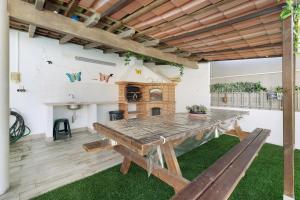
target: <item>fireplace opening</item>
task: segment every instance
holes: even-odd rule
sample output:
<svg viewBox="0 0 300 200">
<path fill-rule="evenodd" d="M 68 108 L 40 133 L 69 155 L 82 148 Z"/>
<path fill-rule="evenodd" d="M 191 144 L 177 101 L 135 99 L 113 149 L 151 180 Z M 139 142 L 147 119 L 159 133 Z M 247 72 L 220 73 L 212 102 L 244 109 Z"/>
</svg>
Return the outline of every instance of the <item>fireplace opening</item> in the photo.
<svg viewBox="0 0 300 200">
<path fill-rule="evenodd" d="M 155 108 L 152 108 L 152 116 L 160 115 L 161 113 L 161 108 L 157 107 L 153 107 Z"/>
<path fill-rule="evenodd" d="M 163 94 L 162 90 L 158 88 L 153 88 L 155 89 L 150 89 L 149 94 L 150 92 L 150 101 L 162 101 L 163 99 Z"/>
<path fill-rule="evenodd" d="M 130 102 L 134 102 L 139 101 L 142 97 L 141 91 L 139 87 L 133 86 L 127 86 L 126 89 L 126 96 L 128 101 Z"/>
</svg>

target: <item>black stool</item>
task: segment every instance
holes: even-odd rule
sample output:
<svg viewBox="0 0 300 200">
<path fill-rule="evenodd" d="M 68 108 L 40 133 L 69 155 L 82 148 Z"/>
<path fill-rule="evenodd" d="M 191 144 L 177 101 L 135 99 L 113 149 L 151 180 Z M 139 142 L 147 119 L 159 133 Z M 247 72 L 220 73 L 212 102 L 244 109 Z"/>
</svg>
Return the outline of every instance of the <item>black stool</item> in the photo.
<svg viewBox="0 0 300 200">
<path fill-rule="evenodd" d="M 61 133 L 65 133 L 65 135 L 69 135 L 69 137 L 72 137 L 72 135 L 70 127 L 69 120 L 67 119 L 57 119 L 56 121 L 55 119 L 53 130 L 53 140 L 55 141 L 57 139 L 57 135 L 59 135 Z M 63 123 L 64 125 L 64 129 L 62 130 L 60 130 L 60 124 Z"/>
</svg>

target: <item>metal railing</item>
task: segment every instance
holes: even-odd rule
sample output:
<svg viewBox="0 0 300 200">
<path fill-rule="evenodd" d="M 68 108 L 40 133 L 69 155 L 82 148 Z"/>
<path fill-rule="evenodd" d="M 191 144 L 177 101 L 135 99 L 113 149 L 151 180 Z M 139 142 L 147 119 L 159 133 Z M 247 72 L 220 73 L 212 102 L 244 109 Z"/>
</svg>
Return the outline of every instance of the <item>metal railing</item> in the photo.
<svg viewBox="0 0 300 200">
<path fill-rule="evenodd" d="M 282 110 L 282 100 L 279 96 L 279 98 L 270 98 L 268 92 L 251 93 L 241 92 L 228 92 L 226 93 L 211 93 L 211 106 L 227 107 L 248 108 L 258 109 L 275 110 Z M 295 91 L 295 109 L 296 111 L 300 111 L 300 91 Z"/>
</svg>

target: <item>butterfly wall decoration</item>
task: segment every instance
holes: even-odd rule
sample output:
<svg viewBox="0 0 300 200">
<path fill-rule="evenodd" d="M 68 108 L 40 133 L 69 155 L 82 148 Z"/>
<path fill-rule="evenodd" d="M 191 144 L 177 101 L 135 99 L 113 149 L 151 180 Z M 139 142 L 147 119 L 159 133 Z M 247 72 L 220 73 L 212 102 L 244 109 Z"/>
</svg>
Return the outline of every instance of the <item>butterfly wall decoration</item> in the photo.
<svg viewBox="0 0 300 200">
<path fill-rule="evenodd" d="M 92 80 L 106 81 L 104 82 L 108 83 L 110 78 L 113 77 L 113 74 L 105 75 L 107 74 L 99 73 L 99 79 L 94 79 Z"/>
<path fill-rule="evenodd" d="M 79 81 L 80 83 L 81 79 L 81 74 L 83 73 L 79 72 L 77 73 L 66 73 L 66 75 L 71 83 L 74 83 L 75 81 Z"/>
<path fill-rule="evenodd" d="M 136 74 L 141 75 L 142 74 L 142 70 L 140 69 L 135 69 Z"/>
</svg>

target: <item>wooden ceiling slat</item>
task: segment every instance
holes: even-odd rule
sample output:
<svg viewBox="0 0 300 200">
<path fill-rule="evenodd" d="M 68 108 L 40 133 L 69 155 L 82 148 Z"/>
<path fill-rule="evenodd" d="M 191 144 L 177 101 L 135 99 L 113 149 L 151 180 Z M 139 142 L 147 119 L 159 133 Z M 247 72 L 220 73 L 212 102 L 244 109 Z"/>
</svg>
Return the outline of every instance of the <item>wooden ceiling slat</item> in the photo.
<svg viewBox="0 0 300 200">
<path fill-rule="evenodd" d="M 157 7 L 168 1 L 169 0 L 157 0 L 153 2 L 137 11 L 123 19 L 120 22 L 116 23 L 107 30 L 110 32 L 112 32 L 122 26 L 122 24 L 128 23 L 133 20 Z"/>
<path fill-rule="evenodd" d="M 211 26 L 208 27 L 203 29 L 197 30 L 180 35 L 175 36 L 167 38 L 162 40 L 162 42 L 166 42 L 174 40 L 179 39 L 186 37 L 197 35 L 217 29 L 241 22 L 251 19 L 259 17 L 265 15 L 280 11 L 281 10 L 283 5 L 281 4 L 274 7 L 268 8 L 254 12 L 250 14 L 241 16 L 222 23 Z"/>
<path fill-rule="evenodd" d="M 157 41 L 154 47 L 157 49 L 163 49 L 168 52 L 172 51 L 174 55 L 178 55 L 182 52 L 182 56 L 190 58 L 194 60 L 208 59 L 234 59 L 252 57 L 276 56 L 281 54 L 281 47 L 271 47 L 272 45 L 281 43 L 282 39 L 282 26 L 278 16 L 285 1 L 281 0 L 279 2 L 268 0 L 203 0 L 205 7 L 200 9 L 196 7 L 190 8 L 189 12 L 183 13 L 177 15 L 175 10 L 186 8 L 190 5 L 199 3 L 193 1 L 150 0 L 145 1 L 135 0 L 112 0 L 103 9 L 105 16 L 101 15 L 101 19 L 91 21 L 96 24 L 92 30 L 97 29 L 102 29 L 106 32 L 114 32 L 115 36 L 129 33 L 132 28 L 140 26 L 138 24 L 144 21 L 152 20 L 151 27 L 141 31 L 138 30 L 132 37 L 128 39 L 147 44 L 147 41 Z M 44 10 L 57 11 L 59 15 L 64 13 L 69 16 L 75 15 L 80 16 L 79 21 L 84 22 L 96 12 L 91 3 L 83 9 L 82 5 L 74 5 L 75 0 L 47 0 Z M 35 35 L 42 35 L 48 37 L 59 39 L 70 33 L 62 30 L 52 30 L 44 25 L 35 29 Z M 78 44 L 88 47 L 105 49 L 105 44 L 99 47 L 96 43 L 100 41 L 91 40 L 76 34 L 73 38 L 67 38 L 69 42 Z M 16 20 L 11 18 L 10 26 L 15 29 L 27 31 L 29 24 L 36 25 L 35 23 L 25 21 L 20 19 Z M 119 51 L 121 48 L 107 44 L 109 51 Z M 169 20 L 161 20 L 158 18 L 166 15 Z M 270 45 L 270 48 L 256 48 L 264 45 Z M 154 23 L 153 18 L 155 17 L 160 20 Z M 114 18 L 115 14 L 120 17 L 122 18 Z M 35 2 L 41 2 L 46 0 L 38 0 Z M 215 53 L 215 55 L 207 55 Z M 158 8 L 152 11 L 153 8 Z M 73 14 L 67 14 L 69 12 Z"/>
</svg>

